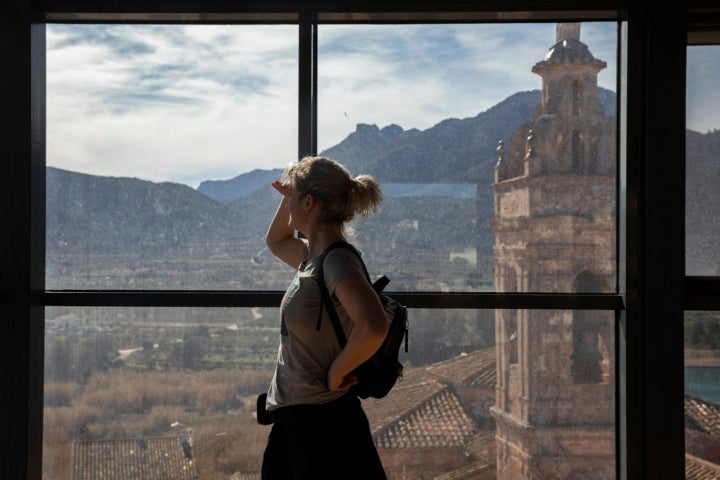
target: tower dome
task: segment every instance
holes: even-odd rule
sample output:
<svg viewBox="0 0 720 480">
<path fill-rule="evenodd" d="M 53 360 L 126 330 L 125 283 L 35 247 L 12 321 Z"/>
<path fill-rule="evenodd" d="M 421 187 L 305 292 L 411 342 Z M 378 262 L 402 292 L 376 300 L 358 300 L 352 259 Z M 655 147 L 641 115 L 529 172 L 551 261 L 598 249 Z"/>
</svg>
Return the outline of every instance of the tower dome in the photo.
<svg viewBox="0 0 720 480">
<path fill-rule="evenodd" d="M 542 75 L 543 71 L 556 65 L 573 64 L 582 64 L 595 67 L 596 73 L 607 66 L 606 62 L 596 59 L 590 51 L 587 45 L 580 41 L 580 23 L 559 23 L 556 28 L 557 35 L 555 44 L 551 47 L 543 60 L 535 64 L 532 70 L 535 73 Z"/>
</svg>

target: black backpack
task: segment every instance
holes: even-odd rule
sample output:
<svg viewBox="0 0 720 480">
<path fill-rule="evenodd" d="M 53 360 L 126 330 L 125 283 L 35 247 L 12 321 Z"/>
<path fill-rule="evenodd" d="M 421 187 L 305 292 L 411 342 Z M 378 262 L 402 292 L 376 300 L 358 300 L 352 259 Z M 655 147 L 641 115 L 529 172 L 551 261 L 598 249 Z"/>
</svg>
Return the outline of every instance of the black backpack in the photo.
<svg viewBox="0 0 720 480">
<path fill-rule="evenodd" d="M 378 295 L 385 310 L 389 328 L 386 338 L 376 353 L 362 364 L 353 372 L 358 378 L 358 383 L 351 388 L 351 392 L 362 398 L 384 398 L 403 374 L 403 366 L 399 359 L 399 347 L 404 343 L 406 353 L 408 349 L 408 321 L 407 308 L 394 299 L 381 293 L 390 280 L 384 275 L 372 283 L 366 267 L 359 252 L 350 244 L 344 241 L 338 241 L 329 246 L 323 253 L 319 261 L 319 268 L 314 276 L 321 289 L 324 306 L 328 311 L 336 335 L 341 348 L 345 346 L 347 339 L 341 325 L 323 278 L 323 263 L 326 255 L 335 248 L 346 248 L 353 252 L 361 262 L 366 276 Z M 322 306 L 316 326 L 319 330 L 319 320 L 322 314 Z"/>
</svg>

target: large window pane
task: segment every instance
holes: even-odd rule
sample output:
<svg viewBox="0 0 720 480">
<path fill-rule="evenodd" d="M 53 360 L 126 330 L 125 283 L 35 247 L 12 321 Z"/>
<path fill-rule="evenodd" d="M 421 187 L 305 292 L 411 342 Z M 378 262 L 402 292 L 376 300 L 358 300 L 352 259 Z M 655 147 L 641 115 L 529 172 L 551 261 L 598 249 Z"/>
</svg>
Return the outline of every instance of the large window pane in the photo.
<svg viewBox="0 0 720 480">
<path fill-rule="evenodd" d="M 297 158 L 297 27 L 252 25 L 48 25 L 47 30 L 47 288 L 52 289 L 225 289 L 282 288 L 286 279 L 271 276 L 280 263 L 273 262 L 264 250 L 263 233 L 278 202 L 268 186 L 278 170 Z"/>
<path fill-rule="evenodd" d="M 712 276 L 720 276 L 720 252 L 717 247 L 720 243 L 720 158 L 720 89 L 717 79 L 720 74 L 720 46 L 716 45 L 689 46 L 687 50 L 686 177 L 686 271 L 687 275 Z"/>
<path fill-rule="evenodd" d="M 382 212 L 356 226 L 356 241 L 366 250 L 370 268 L 389 270 L 393 289 L 416 291 L 473 291 L 492 290 L 540 292 L 615 292 L 616 171 L 615 60 L 617 24 L 600 22 L 549 24 L 320 25 L 318 33 L 318 142 L 323 154 L 341 161 L 355 174 L 370 173 L 380 180 L 387 198 Z M 507 279 L 496 284 L 497 274 Z"/>
<path fill-rule="evenodd" d="M 257 470 L 267 433 L 253 418 L 256 395 L 268 386 L 276 361 L 279 326 L 277 309 L 139 308 L 54 308 L 46 310 L 44 434 L 43 478 L 48 480 L 60 478 L 118 478 L 118 472 L 134 468 L 165 468 L 162 478 L 229 478 L 233 471 Z M 198 477 L 177 476 L 182 471 L 197 471 Z"/>
<path fill-rule="evenodd" d="M 371 173 L 381 180 L 387 198 L 381 212 L 355 224 L 353 239 L 363 251 L 371 273 L 391 276 L 390 289 L 410 291 L 615 292 L 615 68 L 616 24 L 610 23 L 508 25 L 321 25 L 319 31 L 319 142 L 323 153 L 344 163 L 355 173 Z M 472 473 L 475 478 L 515 480 L 530 471 L 544 477 L 615 479 L 615 346 L 613 312 L 536 310 L 412 310 L 405 376 L 386 399 L 365 401 L 376 443 L 390 478 L 451 478 Z M 68 477 L 73 470 L 96 468 L 111 444 L 129 460 L 139 453 L 149 460 L 160 450 L 177 453 L 176 468 L 193 470 L 199 478 L 254 478 L 268 430 L 253 423 L 254 396 L 267 387 L 277 349 L 277 311 L 271 309 L 111 308 L 49 308 L 46 316 L 44 478 Z M 194 33 L 179 27 L 54 26 L 49 29 L 48 156 L 48 171 L 48 288 L 282 289 L 293 274 L 265 251 L 261 237 L 279 200 L 267 185 L 292 156 L 253 167 L 242 164 L 240 177 L 210 183 L 201 180 L 234 175 L 204 173 L 193 180 L 154 175 L 158 154 L 146 159 L 146 171 L 135 170 L 127 159 L 107 163 L 120 167 L 119 172 L 82 170 L 67 159 L 53 164 L 52 155 L 81 147 L 93 148 L 90 135 L 72 148 L 61 147 L 62 117 L 62 76 L 51 65 L 63 59 L 64 48 L 91 50 L 107 43 L 122 54 L 100 81 L 104 93 L 114 74 L 128 72 L 133 59 L 166 51 L 142 35 L 170 35 L 191 60 L 193 43 L 222 32 L 223 45 L 234 45 L 232 33 L 259 27 L 203 27 Z M 282 56 L 266 50 L 223 58 L 251 70 L 256 59 L 269 57 L 291 95 L 282 98 L 264 76 L 241 82 L 244 102 L 258 89 L 271 106 L 276 97 L 294 105 L 281 116 L 296 118 L 297 95 L 284 67 L 296 65 L 295 28 L 263 27 L 280 32 Z M 191 105 L 173 105 L 192 126 L 216 118 Z M 149 125 L 103 96 L 102 107 L 148 129 Z M 165 102 L 173 104 L 173 76 L 152 83 Z M 196 62 L 178 67 L 184 80 L 213 81 L 191 75 Z M 144 81 L 175 71 L 167 61 Z M 142 115 L 164 111 L 154 96 Z M 195 148 L 198 138 L 190 135 L 184 150 Z M 250 154 L 237 146 L 238 163 Z M 93 57 L 102 64 L 108 51 Z"/>
<path fill-rule="evenodd" d="M 519 478 L 584 478 L 615 479 L 615 346 L 613 313 L 592 311 L 500 310 L 496 312 L 497 384 L 497 399 L 492 411 L 496 424 L 497 478 L 507 480 Z"/>
<path fill-rule="evenodd" d="M 614 84 L 596 90 L 596 78 L 556 90 L 545 71 L 541 82 L 530 71 L 542 60 L 546 49 L 538 49 L 538 38 L 545 34 L 551 47 L 554 24 L 541 25 L 502 25 L 322 26 L 320 37 L 320 145 L 338 143 L 323 151 L 360 171 L 375 174 L 383 183 L 388 200 L 382 212 L 357 228 L 357 239 L 372 267 L 373 261 L 391 271 L 395 290 L 491 290 L 494 282 L 492 222 L 500 215 L 535 224 L 523 240 L 531 252 L 540 244 L 571 244 L 587 258 L 589 272 L 614 277 Z M 267 255 L 260 239 L 275 206 L 266 182 L 278 172 L 270 170 L 248 172 L 230 181 L 199 184 L 198 191 L 179 185 L 151 183 L 139 179 L 78 176 L 50 169 L 48 185 L 48 288 L 282 288 L 284 283 L 274 271 L 282 266 Z M 541 101 L 547 109 L 558 108 L 558 93 L 573 97 L 572 116 L 602 111 L 602 131 L 568 130 L 568 124 L 545 127 L 531 113 Z M 558 264 L 557 271 L 526 286 L 527 291 L 575 291 L 574 278 L 582 272 L 566 272 L 561 253 L 547 250 L 540 262 Z M 613 48 L 615 24 L 589 23 L 586 34 L 610 61 L 610 68 L 598 61 L 601 78 L 614 78 Z M 539 176 L 556 178 L 528 187 L 518 186 L 524 153 L 531 142 L 536 156 L 532 163 L 550 166 Z M 523 52 L 522 57 L 496 54 L 507 44 Z M 493 191 L 494 168 L 501 155 L 505 164 Z M 553 90 L 552 96 L 542 96 L 540 90 L 512 92 L 532 85 Z M 53 122 L 53 88 L 49 88 L 50 123 L 59 126 L 64 122 Z M 70 151 L 52 146 L 53 126 L 49 127 L 49 151 Z M 532 275 L 532 265 L 526 264 L 519 275 Z M 534 219 L 550 215 L 556 219 L 538 224 Z M 499 139 L 508 146 L 502 153 L 496 151 Z M 392 31 L 399 41 L 386 42 L 387 33 Z M 396 127 L 412 120 L 411 128 Z M 473 118 L 466 115 L 487 108 Z"/>
<path fill-rule="evenodd" d="M 405 374 L 385 399 L 363 401 L 381 457 L 390 478 L 425 479 L 450 478 L 469 471 L 478 479 L 518 479 L 518 472 L 529 469 L 548 479 L 563 471 L 565 478 L 615 478 L 615 414 L 614 317 L 611 312 L 532 310 L 412 310 L 408 353 L 400 352 Z M 165 468 L 192 468 L 199 478 L 256 478 L 269 428 L 254 423 L 255 395 L 266 388 L 273 372 L 279 329 L 276 309 L 104 308 L 55 308 L 47 310 L 44 439 L 44 479 L 71 478 L 71 472 L 110 470 L 111 447 L 116 466 L 132 466 L 139 456 L 151 463 L 159 451 L 177 455 L 178 461 Z"/>
<path fill-rule="evenodd" d="M 720 415 L 720 312 L 693 311 L 685 313 L 685 358 L 684 362 L 685 376 L 685 428 L 686 478 L 715 478 L 720 470 L 720 436 L 717 421 Z"/>
</svg>

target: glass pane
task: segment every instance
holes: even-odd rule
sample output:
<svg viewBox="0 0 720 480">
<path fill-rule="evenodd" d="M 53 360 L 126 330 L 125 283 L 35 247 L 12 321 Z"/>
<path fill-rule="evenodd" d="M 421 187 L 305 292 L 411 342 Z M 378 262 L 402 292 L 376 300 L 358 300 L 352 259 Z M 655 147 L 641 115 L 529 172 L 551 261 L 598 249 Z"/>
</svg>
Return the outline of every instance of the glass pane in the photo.
<svg viewBox="0 0 720 480">
<path fill-rule="evenodd" d="M 685 377 L 685 432 L 686 478 L 717 478 L 720 473 L 720 446 L 717 421 L 720 416 L 720 312 L 694 312 L 685 312 L 685 357 L 684 363 Z"/>
<path fill-rule="evenodd" d="M 268 387 L 277 355 L 278 311 L 272 308 L 235 309 L 207 308 L 55 308 L 46 309 L 44 435 L 43 478 L 48 480 L 60 478 L 124 478 L 117 472 L 143 468 L 142 461 L 162 471 L 160 478 L 229 478 L 234 471 L 256 470 L 268 434 L 253 418 L 256 395 Z"/>
<path fill-rule="evenodd" d="M 496 288 L 496 274 L 507 278 L 499 284 L 502 291 L 553 292 L 615 292 L 616 172 L 616 70 L 617 24 L 613 22 L 545 24 L 320 25 L 318 32 L 318 141 L 322 154 L 344 163 L 353 174 L 371 174 L 381 182 L 386 199 L 381 212 L 357 223 L 355 240 L 365 252 L 371 271 L 385 270 L 392 279 L 391 289 L 409 291 L 487 291 Z"/>
<path fill-rule="evenodd" d="M 405 374 L 386 398 L 363 400 L 388 477 L 412 479 L 459 478 L 460 472 L 473 472 L 472 478 L 517 480 L 521 471 L 533 471 L 543 478 L 554 478 L 561 471 L 564 478 L 615 479 L 615 383 L 613 314 L 608 312 L 531 310 L 430 310 L 410 310 L 409 353 L 400 352 Z M 159 451 L 173 455 L 174 461 L 163 464 L 168 478 L 185 478 L 177 472 L 187 471 L 201 478 L 257 478 L 269 429 L 254 423 L 255 395 L 267 388 L 277 353 L 277 309 L 165 308 L 53 308 L 46 311 L 44 451 L 43 479 L 71 478 L 72 472 L 129 467 L 138 456 L 152 463 Z M 97 461 L 112 446 L 114 463 Z M 106 470 L 94 478 L 110 478 L 110 470 Z"/>
<path fill-rule="evenodd" d="M 716 80 L 720 74 L 720 45 L 705 45 L 703 46 L 688 46 L 687 51 L 686 170 L 686 269 L 687 275 L 706 276 L 720 276 L 720 253 L 717 247 L 720 242 L 720 211 L 717 207 L 720 203 L 720 88 Z"/>
<path fill-rule="evenodd" d="M 297 158 L 297 27 L 284 25 L 47 25 L 47 289 L 274 289 L 284 287 L 287 279 L 271 276 L 281 265 L 265 252 L 263 234 L 278 202 L 268 185 L 275 172 Z"/>
<path fill-rule="evenodd" d="M 564 478 L 616 479 L 615 436 L 615 361 L 614 314 L 610 312 L 586 311 L 503 310 L 496 312 L 496 343 L 498 351 L 496 404 L 491 411 L 495 419 L 497 442 L 497 479 Z"/>
</svg>

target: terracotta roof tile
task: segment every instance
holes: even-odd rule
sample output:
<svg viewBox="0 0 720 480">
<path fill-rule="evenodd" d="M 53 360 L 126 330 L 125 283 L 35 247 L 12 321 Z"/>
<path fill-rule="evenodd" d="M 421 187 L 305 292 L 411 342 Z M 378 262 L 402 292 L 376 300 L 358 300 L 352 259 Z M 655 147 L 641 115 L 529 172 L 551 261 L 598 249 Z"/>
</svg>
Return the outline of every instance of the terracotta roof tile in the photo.
<svg viewBox="0 0 720 480">
<path fill-rule="evenodd" d="M 685 395 L 685 417 L 686 427 L 714 436 L 720 436 L 720 404 L 705 400 L 689 395 Z"/>
<path fill-rule="evenodd" d="M 261 480 L 261 473 L 258 471 L 245 471 L 243 472 L 235 472 L 230 478 L 230 480 Z"/>
<path fill-rule="evenodd" d="M 82 441 L 73 443 L 73 480 L 128 480 L 197 480 L 197 475 L 191 452 L 191 440 L 187 437 L 160 437 L 125 440 Z"/>
<path fill-rule="evenodd" d="M 445 381 L 458 385 L 468 387 L 485 387 L 494 388 L 496 385 L 496 350 L 494 346 L 469 353 L 464 353 L 452 359 L 434 364 L 425 368 L 430 373 Z"/>
<path fill-rule="evenodd" d="M 408 401 L 415 396 L 404 397 L 407 402 L 407 407 L 390 421 L 374 423 L 373 436 L 378 448 L 409 448 L 452 447 L 463 446 L 476 431 L 478 427 L 474 420 L 467 414 L 457 398 L 448 388 L 444 387 L 438 390 L 438 385 L 421 384 L 418 389 L 407 389 L 409 394 L 413 390 L 420 390 L 424 393 L 435 391 L 430 395 L 425 395 L 421 401 L 416 403 Z"/>
<path fill-rule="evenodd" d="M 495 478 L 494 471 L 492 474 L 482 473 L 495 468 L 494 461 L 492 466 L 482 465 L 478 463 L 475 463 L 459 468 L 436 477 L 432 480 L 475 480 L 479 478 Z"/>
<path fill-rule="evenodd" d="M 482 467 L 495 466 L 496 464 L 496 438 L 494 430 L 486 430 L 480 429 L 465 446 L 466 451 L 476 459 L 476 463 Z"/>
<path fill-rule="evenodd" d="M 685 480 L 716 480 L 720 479 L 720 466 L 703 460 L 699 458 L 686 454 L 685 457 Z"/>
<path fill-rule="evenodd" d="M 398 382 L 388 396 L 382 399 L 371 399 L 364 401 L 364 407 L 373 428 L 373 435 L 379 448 L 393 448 L 464 447 L 479 429 L 478 425 L 456 396 L 454 386 L 495 388 L 495 347 L 466 354 L 425 367 L 407 368 L 402 380 Z M 490 435 L 492 446 L 494 453 L 494 435 Z"/>
</svg>

